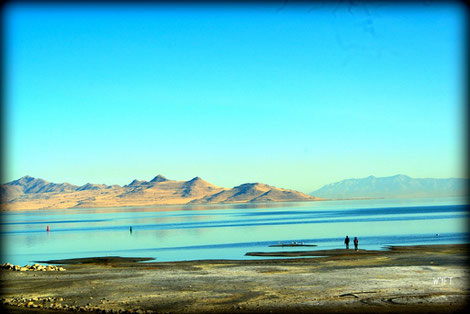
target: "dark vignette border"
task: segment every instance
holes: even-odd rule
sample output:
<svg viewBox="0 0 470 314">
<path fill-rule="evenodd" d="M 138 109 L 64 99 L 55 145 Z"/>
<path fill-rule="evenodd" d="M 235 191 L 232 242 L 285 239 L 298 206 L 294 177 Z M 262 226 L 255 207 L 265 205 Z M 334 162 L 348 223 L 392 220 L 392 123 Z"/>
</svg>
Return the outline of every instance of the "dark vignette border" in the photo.
<svg viewBox="0 0 470 314">
<path fill-rule="evenodd" d="M 328 5 L 346 5 L 355 6 L 363 4 L 402 5 L 414 5 L 418 4 L 423 5 L 423 8 L 438 4 L 453 4 L 460 5 L 464 11 L 465 18 L 464 23 L 463 49 L 464 65 L 465 69 L 461 82 L 464 92 L 462 96 L 463 102 L 462 118 L 464 121 L 464 133 L 462 146 L 465 155 L 463 159 L 465 163 L 464 167 L 465 177 L 470 178 L 470 167 L 468 163 L 468 159 L 470 146 L 470 128 L 468 123 L 470 120 L 469 98 L 470 94 L 468 80 L 470 71 L 468 50 L 470 38 L 469 24 L 469 8 L 464 1 L 418 1 L 414 0 L 408 1 L 404 0 L 390 1 L 363 1 L 341 0 L 335 1 L 281 0 L 277 1 L 247 0 L 232 0 L 228 1 L 218 0 L 203 0 L 195 1 L 185 0 L 163 1 L 139 0 L 135 1 L 125 0 L 102 0 L 98 1 L 84 0 L 44 0 L 46 1 L 34 0 L 6 1 L 2 3 L 1 10 L 1 18 L 0 30 L 1 34 L 0 47 L 0 68 L 1 72 L 0 79 L 0 97 L 1 101 L 0 108 L 0 184 L 4 183 L 5 173 L 6 168 L 5 159 L 8 137 L 8 133 L 6 129 L 6 116 L 8 110 L 5 85 L 8 79 L 5 71 L 6 67 L 5 54 L 6 8 L 10 5 L 30 5 L 43 6 L 58 5 L 62 6 L 71 5 L 85 5 L 89 6 L 98 5 L 104 5 L 108 6 L 119 5 L 158 5 L 205 6 L 239 6 L 268 5 L 277 7 L 280 12 L 285 6 L 296 5 L 309 5 L 314 8 L 317 5 L 323 6 Z M 3 216 L 0 211 L 0 235 L 3 224 Z M 0 236 L 0 255 L 3 251 L 3 241 Z M 467 220 L 467 232 L 470 231 L 470 222 Z M 470 203 L 470 196 L 467 192 L 467 204 Z M 3 295 L 3 286 L 0 286 L 0 296 Z M 470 184 L 466 188 L 469 192 Z"/>
</svg>

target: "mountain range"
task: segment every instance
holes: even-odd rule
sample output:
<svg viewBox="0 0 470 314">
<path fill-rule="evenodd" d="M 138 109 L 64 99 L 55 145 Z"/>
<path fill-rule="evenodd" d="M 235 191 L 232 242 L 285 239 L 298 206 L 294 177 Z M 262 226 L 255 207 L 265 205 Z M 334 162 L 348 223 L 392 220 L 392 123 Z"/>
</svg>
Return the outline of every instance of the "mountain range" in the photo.
<svg viewBox="0 0 470 314">
<path fill-rule="evenodd" d="M 198 177 L 185 181 L 170 180 L 161 175 L 157 175 L 151 181 L 135 180 L 125 186 L 87 183 L 81 187 L 67 183 L 52 183 L 43 179 L 26 176 L 14 181 L 9 182 L 0 186 L 2 208 L 9 210 L 32 209 L 70 208 L 79 207 L 94 208 L 101 207 L 136 206 L 145 206 L 163 204 L 200 204 L 223 203 L 274 202 L 305 201 L 314 201 L 320 199 L 296 191 L 274 187 L 263 183 L 246 183 L 230 189 L 216 186 Z"/>
<path fill-rule="evenodd" d="M 231 188 L 218 187 L 198 177 L 185 181 L 170 180 L 159 174 L 150 181 L 140 180 L 134 180 L 125 186 L 87 183 L 81 186 L 74 185 L 67 183 L 54 183 L 38 178 L 28 176 L 0 185 L 0 192 L 2 208 L 8 210 L 85 207 L 89 208 L 129 206 L 146 206 L 164 204 L 197 204 L 275 202 L 310 201 L 334 199 L 393 198 L 463 196 L 468 194 L 468 179 L 458 178 L 437 179 L 433 178 L 412 178 L 402 174 L 393 176 L 385 177 L 370 176 L 365 178 L 355 179 L 348 179 L 326 185 L 314 191 L 308 195 L 297 191 L 274 187 L 263 183 L 247 183 Z"/>
<path fill-rule="evenodd" d="M 444 179 L 428 178 L 413 178 L 400 174 L 395 176 L 381 177 L 370 176 L 365 178 L 355 179 L 348 179 L 325 185 L 309 194 L 320 198 L 335 199 L 372 198 L 394 198 L 417 197 L 433 197 L 462 196 L 467 194 L 468 179 L 458 178 L 448 178 Z"/>
</svg>

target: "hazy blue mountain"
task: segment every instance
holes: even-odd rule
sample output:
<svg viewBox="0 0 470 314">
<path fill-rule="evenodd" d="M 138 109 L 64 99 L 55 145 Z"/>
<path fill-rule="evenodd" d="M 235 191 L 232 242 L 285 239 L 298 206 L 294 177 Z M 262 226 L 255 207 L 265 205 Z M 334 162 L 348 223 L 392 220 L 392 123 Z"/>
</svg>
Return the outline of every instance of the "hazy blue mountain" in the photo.
<svg viewBox="0 0 470 314">
<path fill-rule="evenodd" d="M 467 194 L 467 189 L 468 179 L 458 178 L 448 178 L 444 179 L 428 178 L 412 178 L 402 174 L 388 177 L 378 177 L 370 176 L 365 178 L 355 179 L 348 179 L 326 185 L 316 190 L 309 194 L 317 197 L 333 199 L 366 198 L 395 197 L 431 197 L 454 196 L 461 196 Z"/>
</svg>

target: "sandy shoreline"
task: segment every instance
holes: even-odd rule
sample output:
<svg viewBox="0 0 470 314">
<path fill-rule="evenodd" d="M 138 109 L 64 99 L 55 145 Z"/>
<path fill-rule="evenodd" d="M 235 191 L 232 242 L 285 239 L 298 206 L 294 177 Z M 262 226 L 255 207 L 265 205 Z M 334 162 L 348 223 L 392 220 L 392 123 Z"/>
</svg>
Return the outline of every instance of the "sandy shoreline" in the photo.
<svg viewBox="0 0 470 314">
<path fill-rule="evenodd" d="M 61 265 L 67 270 L 62 272 L 18 272 L 2 270 L 2 303 L 9 313 L 55 313 L 75 311 L 150 313 L 232 313 L 337 312 L 418 312 L 447 313 L 456 312 L 465 306 L 469 294 L 468 249 L 467 245 L 427 245 L 423 246 L 393 247 L 384 251 L 359 251 L 339 249 L 335 250 L 317 251 L 323 257 L 309 258 L 255 260 L 215 260 L 172 262 L 142 262 L 138 260 L 114 257 L 51 261 Z"/>
</svg>

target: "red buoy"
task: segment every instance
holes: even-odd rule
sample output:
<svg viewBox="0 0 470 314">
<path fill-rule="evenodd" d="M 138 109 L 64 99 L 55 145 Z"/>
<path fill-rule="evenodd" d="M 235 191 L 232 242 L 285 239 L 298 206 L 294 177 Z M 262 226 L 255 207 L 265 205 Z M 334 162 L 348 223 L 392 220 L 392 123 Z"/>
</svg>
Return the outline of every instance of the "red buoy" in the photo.
<svg viewBox="0 0 470 314">
<path fill-rule="evenodd" d="M 47 226 L 47 232 L 49 232 L 49 226 Z"/>
</svg>

